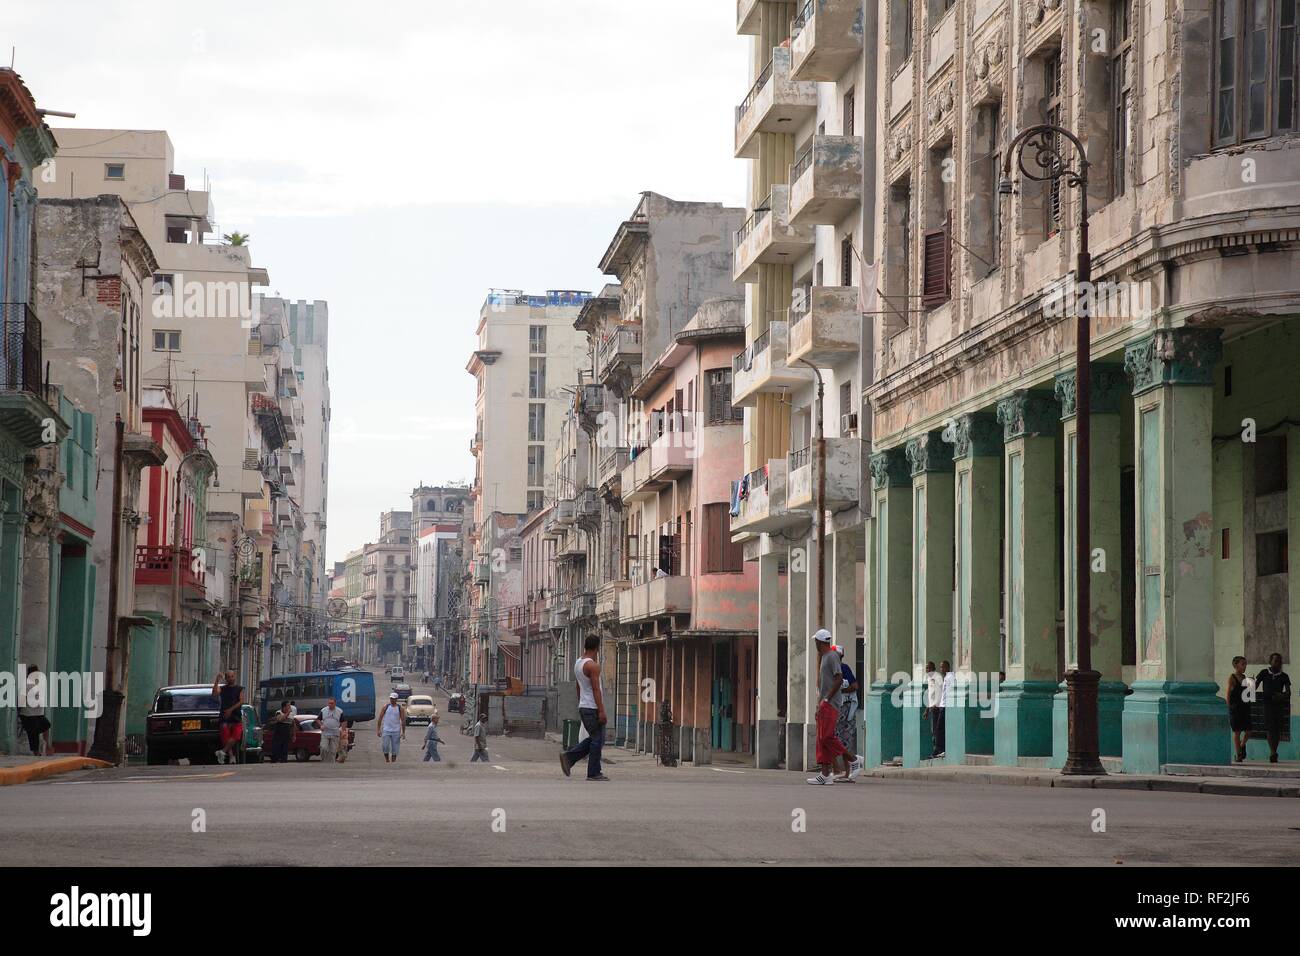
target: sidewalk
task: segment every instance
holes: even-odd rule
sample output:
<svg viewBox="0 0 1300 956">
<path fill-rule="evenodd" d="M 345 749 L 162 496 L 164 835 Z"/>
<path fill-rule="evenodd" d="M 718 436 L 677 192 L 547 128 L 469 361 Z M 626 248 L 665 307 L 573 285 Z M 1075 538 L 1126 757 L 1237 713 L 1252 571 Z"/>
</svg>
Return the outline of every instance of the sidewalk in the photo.
<svg viewBox="0 0 1300 956">
<path fill-rule="evenodd" d="M 73 755 L 55 755 L 42 757 L 13 755 L 0 755 L 0 786 L 16 785 L 76 770 L 109 768 L 113 765 L 105 761 Z"/>
<path fill-rule="evenodd" d="M 1093 789 L 1138 790 L 1260 797 L 1285 797 L 1300 798 L 1300 779 L 1293 777 L 1231 777 L 1211 773 L 1208 768 L 1179 768 L 1202 771 L 1200 775 L 1183 774 L 1147 775 L 1112 774 L 1100 777 L 1064 776 L 1058 772 L 1034 768 L 953 765 L 920 768 L 878 767 L 865 772 L 864 776 L 882 780 L 942 782 L 1014 786 L 1034 786 Z"/>
</svg>

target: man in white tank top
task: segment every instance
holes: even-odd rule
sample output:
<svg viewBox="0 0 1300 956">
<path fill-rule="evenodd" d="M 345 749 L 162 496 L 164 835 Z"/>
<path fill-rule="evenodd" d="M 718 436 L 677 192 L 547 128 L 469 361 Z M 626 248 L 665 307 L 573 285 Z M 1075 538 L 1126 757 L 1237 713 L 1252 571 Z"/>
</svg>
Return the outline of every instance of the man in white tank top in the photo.
<svg viewBox="0 0 1300 956">
<path fill-rule="evenodd" d="M 601 668 L 596 659 L 600 641 L 598 634 L 587 635 L 584 644 L 584 654 L 575 664 L 574 671 L 578 700 L 579 715 L 589 736 L 572 749 L 561 753 L 560 760 L 562 770 L 566 776 L 570 775 L 571 767 L 585 756 L 588 760 L 587 780 L 592 781 L 605 781 L 609 779 L 602 773 L 600 759 L 605 727 L 607 721 L 600 679 Z"/>
</svg>

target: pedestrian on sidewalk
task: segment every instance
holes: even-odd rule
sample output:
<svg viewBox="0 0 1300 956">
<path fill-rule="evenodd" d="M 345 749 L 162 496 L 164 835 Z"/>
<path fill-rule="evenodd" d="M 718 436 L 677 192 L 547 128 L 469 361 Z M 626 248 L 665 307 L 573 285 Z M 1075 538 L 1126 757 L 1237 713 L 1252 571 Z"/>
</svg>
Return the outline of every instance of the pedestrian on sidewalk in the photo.
<svg viewBox="0 0 1300 956">
<path fill-rule="evenodd" d="M 836 729 L 843 700 L 842 688 L 844 679 L 841 668 L 842 658 L 833 648 L 831 633 L 825 629 L 819 629 L 814 636 L 819 666 L 819 699 L 816 711 L 816 757 L 820 771 L 815 777 L 807 778 L 808 784 L 829 785 L 834 783 L 833 765 L 837 757 L 843 757 L 847 768 L 846 780 L 854 780 L 863 770 L 862 760 L 836 736 Z"/>
<path fill-rule="evenodd" d="M 396 763 L 401 741 L 405 736 L 405 715 L 397 691 L 392 691 L 389 700 L 380 711 L 377 729 L 377 734 L 381 739 L 385 763 Z"/>
<path fill-rule="evenodd" d="M 219 763 L 234 763 L 235 759 L 234 750 L 243 739 L 243 729 L 242 706 L 244 702 L 244 689 L 236 683 L 236 673 L 229 669 L 223 676 L 220 672 L 214 680 L 212 695 L 219 697 L 219 738 L 220 748 L 215 755 Z"/>
<path fill-rule="evenodd" d="M 837 645 L 834 649 L 841 658 L 841 669 L 843 680 L 841 691 L 843 695 L 843 702 L 840 707 L 836 728 L 836 735 L 849 753 L 856 753 L 856 738 L 855 717 L 858 706 L 858 694 L 859 688 L 858 679 L 849 665 L 843 661 L 843 648 Z M 848 781 L 849 768 L 847 763 L 843 763 L 843 780 Z"/>
<path fill-rule="evenodd" d="M 328 699 L 326 707 L 321 710 L 318 720 L 322 732 L 320 757 L 323 764 L 331 764 L 339 762 L 340 742 L 343 725 L 343 713 L 336 703 L 336 699 L 332 697 Z"/>
<path fill-rule="evenodd" d="M 271 738 L 271 744 L 270 763 L 287 763 L 290 744 L 293 735 L 294 721 L 289 702 L 284 700 L 280 710 L 273 714 L 267 725 Z"/>
<path fill-rule="evenodd" d="M 951 671 L 950 661 L 944 660 L 940 662 L 937 706 L 932 708 L 933 758 L 942 758 L 946 756 L 946 710 L 955 693 L 955 676 Z"/>
<path fill-rule="evenodd" d="M 563 773 L 569 777 L 573 764 L 587 757 L 587 780 L 592 781 L 608 781 L 608 777 L 603 774 L 601 764 L 601 753 L 605 728 L 607 721 L 600 678 L 601 668 L 596 658 L 600 642 L 599 636 L 593 633 L 588 635 L 584 642 L 584 655 L 576 662 L 574 667 L 579 715 L 588 736 L 573 748 L 560 754 L 560 762 Z"/>
<path fill-rule="evenodd" d="M 1275 652 L 1268 657 L 1269 667 L 1260 671 L 1255 680 L 1256 697 L 1264 704 L 1264 720 L 1270 753 L 1269 763 L 1278 763 L 1278 749 L 1284 717 L 1289 719 L 1291 687 L 1291 679 L 1282 668 L 1282 655 Z"/>
<path fill-rule="evenodd" d="M 938 708 L 942 687 L 942 677 L 938 672 L 933 661 L 927 661 L 923 681 L 923 705 L 921 715 L 923 721 L 929 720 L 932 739 L 932 758 L 938 754 L 937 742 L 938 726 Z"/>
<path fill-rule="evenodd" d="M 1229 677 L 1226 685 L 1230 727 L 1234 748 L 1234 758 L 1236 762 L 1243 762 L 1246 755 L 1246 748 L 1251 728 L 1251 703 L 1249 698 L 1253 695 L 1253 684 L 1245 674 L 1248 659 L 1239 655 L 1232 658 L 1233 673 Z"/>
<path fill-rule="evenodd" d="M 51 728 L 51 724 L 44 712 L 42 688 L 39 671 L 33 670 L 28 672 L 25 683 L 24 705 L 18 709 L 19 721 L 28 739 L 29 748 L 32 754 L 37 756 L 50 752 L 49 732 Z"/>
<path fill-rule="evenodd" d="M 337 759 L 340 764 L 345 763 L 349 752 L 353 744 L 354 734 L 351 721 L 345 721 L 341 727 L 340 736 L 339 754 Z"/>
<path fill-rule="evenodd" d="M 487 732 L 486 723 L 480 715 L 473 726 L 474 751 L 471 757 L 471 762 L 481 761 L 486 763 L 489 758 L 487 747 Z"/>
<path fill-rule="evenodd" d="M 442 762 L 438 750 L 438 744 L 445 743 L 438 734 L 439 716 L 435 713 L 431 718 L 425 737 L 424 746 L 425 753 L 423 758 L 423 762 Z"/>
</svg>

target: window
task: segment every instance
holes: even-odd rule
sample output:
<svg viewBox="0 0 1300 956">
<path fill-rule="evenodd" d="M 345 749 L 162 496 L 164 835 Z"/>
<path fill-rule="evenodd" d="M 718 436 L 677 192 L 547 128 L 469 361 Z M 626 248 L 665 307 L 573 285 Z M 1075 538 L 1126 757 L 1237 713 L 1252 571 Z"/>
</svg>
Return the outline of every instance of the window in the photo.
<svg viewBox="0 0 1300 956">
<path fill-rule="evenodd" d="M 1129 0 L 1116 0 L 1113 4 L 1112 35 L 1114 42 L 1110 65 L 1111 119 L 1111 175 L 1112 199 L 1121 195 L 1126 191 L 1126 171 L 1132 116 L 1132 35 Z"/>
<path fill-rule="evenodd" d="M 181 335 L 180 331 L 158 330 L 153 333 L 153 349 L 156 351 L 180 351 Z"/>
<path fill-rule="evenodd" d="M 153 290 L 154 294 L 173 294 L 174 275 L 167 273 L 158 273 L 153 276 Z"/>
<path fill-rule="evenodd" d="M 532 486 L 541 486 L 543 482 L 542 466 L 543 446 L 531 444 L 528 448 L 527 467 L 527 485 Z"/>
<path fill-rule="evenodd" d="M 845 93 L 843 97 L 843 113 L 842 130 L 844 136 L 851 136 L 855 135 L 855 92 L 854 88 L 850 88 Z"/>
<path fill-rule="evenodd" d="M 842 420 L 845 415 L 853 414 L 855 411 L 853 404 L 852 380 L 850 380 L 840 384 L 839 397 L 839 410 Z"/>
<path fill-rule="evenodd" d="M 1215 30 L 1215 145 L 1226 145 L 1296 130 L 1297 38 L 1296 22 L 1297 0 L 1218 0 Z"/>
<path fill-rule="evenodd" d="M 911 195 L 910 182 L 904 181 L 891 188 L 888 229 L 889 233 L 889 244 L 887 249 L 890 265 L 887 277 L 887 295 L 891 300 L 888 304 L 892 313 L 906 321 L 906 316 L 911 307 L 908 297 L 910 292 L 911 238 Z"/>
<path fill-rule="evenodd" d="M 1061 125 L 1062 113 L 1061 59 L 1060 52 L 1056 50 L 1043 60 L 1045 101 L 1044 122 L 1051 125 Z M 1045 185 L 1046 191 L 1044 207 L 1044 238 L 1050 238 L 1059 232 L 1061 219 L 1061 181 L 1058 177 L 1050 179 Z M 1060 142 L 1055 146 L 1060 151 Z"/>
<path fill-rule="evenodd" d="M 743 420 L 743 409 L 731 405 L 732 390 L 732 369 L 723 368 L 706 371 L 708 411 L 708 424 L 716 424 Z"/>
<path fill-rule="evenodd" d="M 841 286 L 846 287 L 853 287 L 853 263 L 855 256 L 851 234 L 844 237 L 841 244 Z"/>
<path fill-rule="evenodd" d="M 527 509 L 529 513 L 539 510 L 542 506 L 542 501 L 543 495 L 541 491 L 531 490 L 527 492 Z"/>
<path fill-rule="evenodd" d="M 385 589 L 388 591 L 392 591 L 394 587 L 394 575 L 386 575 L 386 584 Z"/>
<path fill-rule="evenodd" d="M 528 441 L 545 441 L 545 404 L 535 403 L 529 405 L 528 432 Z"/>
<path fill-rule="evenodd" d="M 394 600 L 386 600 L 384 603 L 384 616 L 391 618 L 394 614 Z"/>
<path fill-rule="evenodd" d="M 529 369 L 529 398 L 537 399 L 546 398 L 546 360 L 542 358 L 531 358 Z"/>
<path fill-rule="evenodd" d="M 948 301 L 951 295 L 951 214 L 942 228 L 927 230 L 923 238 L 924 247 L 923 252 L 922 304 L 927 307 L 940 305 Z"/>
<path fill-rule="evenodd" d="M 535 354 L 541 354 L 546 352 L 546 326 L 530 326 L 529 333 L 529 352 Z"/>
<path fill-rule="evenodd" d="M 703 569 L 704 573 L 743 572 L 743 545 L 732 544 L 731 537 L 729 505 L 725 503 L 704 504 L 704 542 Z"/>
<path fill-rule="evenodd" d="M 122 163 L 105 163 L 105 180 L 121 181 L 125 179 L 125 165 Z"/>
</svg>

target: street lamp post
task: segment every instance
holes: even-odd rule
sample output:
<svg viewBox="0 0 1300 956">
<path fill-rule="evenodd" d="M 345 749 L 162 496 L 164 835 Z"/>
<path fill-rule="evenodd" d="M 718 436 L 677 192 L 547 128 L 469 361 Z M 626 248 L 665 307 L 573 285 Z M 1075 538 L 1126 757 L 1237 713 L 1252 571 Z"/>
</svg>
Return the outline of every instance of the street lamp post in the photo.
<svg viewBox="0 0 1300 956">
<path fill-rule="evenodd" d="M 1010 142 L 1004 159 L 999 194 L 1008 195 L 1014 191 L 1010 176 L 1013 158 L 1027 180 L 1061 183 L 1078 189 L 1080 201 L 1077 228 L 1076 288 L 1082 290 L 1077 307 L 1075 415 L 1076 419 L 1075 526 L 1075 624 L 1077 667 L 1066 673 L 1068 704 L 1068 755 L 1061 773 L 1069 775 L 1104 775 L 1099 752 L 1098 699 L 1100 676 L 1091 666 L 1090 609 L 1090 418 L 1091 276 L 1088 225 L 1088 162 L 1082 142 L 1074 133 L 1058 125 L 1040 124 L 1023 129 Z M 1063 140 L 1071 143 L 1078 165 L 1073 165 L 1062 151 Z"/>
</svg>

